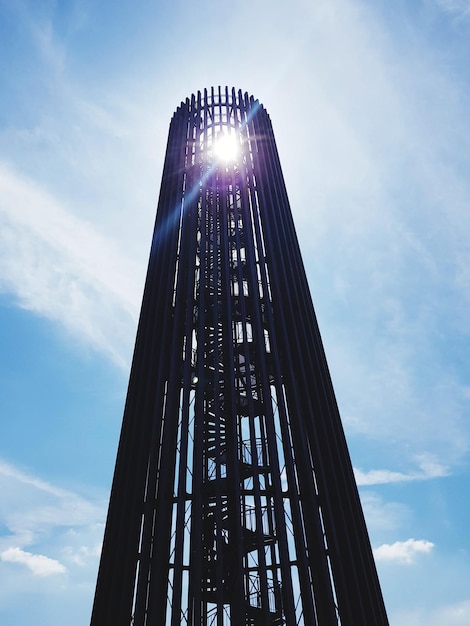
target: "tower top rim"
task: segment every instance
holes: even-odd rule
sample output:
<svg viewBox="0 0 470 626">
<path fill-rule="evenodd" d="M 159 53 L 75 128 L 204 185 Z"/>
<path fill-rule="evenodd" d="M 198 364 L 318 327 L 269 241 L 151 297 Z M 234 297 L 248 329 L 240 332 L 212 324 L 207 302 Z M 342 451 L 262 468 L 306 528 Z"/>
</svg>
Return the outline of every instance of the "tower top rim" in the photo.
<svg viewBox="0 0 470 626">
<path fill-rule="evenodd" d="M 192 94 L 180 103 L 175 112 L 176 113 L 182 109 L 187 110 L 199 109 L 209 105 L 224 105 L 229 104 L 239 106 L 254 107 L 264 109 L 263 105 L 254 96 L 249 94 L 249 92 L 234 87 L 220 86 L 215 87 L 213 86 L 202 89 Z"/>
</svg>

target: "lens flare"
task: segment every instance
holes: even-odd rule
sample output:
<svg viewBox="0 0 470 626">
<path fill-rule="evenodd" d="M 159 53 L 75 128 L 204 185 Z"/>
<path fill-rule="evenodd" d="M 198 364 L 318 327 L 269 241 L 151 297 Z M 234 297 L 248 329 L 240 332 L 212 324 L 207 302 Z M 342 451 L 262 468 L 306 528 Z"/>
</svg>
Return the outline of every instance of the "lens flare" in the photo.
<svg viewBox="0 0 470 626">
<path fill-rule="evenodd" d="M 239 153 L 239 141 L 238 143 L 235 133 L 229 134 L 224 134 L 218 137 L 214 144 L 214 153 L 217 158 L 218 159 L 227 163 L 230 162 L 236 161 Z"/>
</svg>

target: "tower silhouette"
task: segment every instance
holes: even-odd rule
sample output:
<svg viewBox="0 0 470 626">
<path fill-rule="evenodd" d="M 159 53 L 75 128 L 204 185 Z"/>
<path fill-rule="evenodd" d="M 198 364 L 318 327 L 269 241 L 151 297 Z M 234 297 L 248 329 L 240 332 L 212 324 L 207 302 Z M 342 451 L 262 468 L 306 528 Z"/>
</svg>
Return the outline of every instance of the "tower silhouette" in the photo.
<svg viewBox="0 0 470 626">
<path fill-rule="evenodd" d="M 155 227 L 118 452 L 93 609 L 92 626 L 223 626 L 227 625 L 382 626 L 388 623 L 374 561 L 296 236 L 270 119 L 260 102 L 239 91 L 218 88 L 195 95 L 180 104 L 171 121 Z"/>
</svg>

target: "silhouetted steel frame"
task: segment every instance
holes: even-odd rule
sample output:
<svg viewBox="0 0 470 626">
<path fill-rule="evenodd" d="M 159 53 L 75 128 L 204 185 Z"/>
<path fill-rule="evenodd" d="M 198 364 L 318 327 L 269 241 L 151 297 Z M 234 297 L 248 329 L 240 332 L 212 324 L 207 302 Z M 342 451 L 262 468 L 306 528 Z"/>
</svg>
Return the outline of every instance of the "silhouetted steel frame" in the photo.
<svg viewBox="0 0 470 626">
<path fill-rule="evenodd" d="M 216 543 L 215 600 L 217 626 L 222 626 L 228 561 L 224 559 L 222 503 L 227 503 L 230 571 L 230 611 L 232 624 L 298 624 L 296 605 L 300 593 L 302 625 L 385 626 L 388 622 L 347 447 L 298 244 L 270 119 L 263 106 L 246 94 L 219 90 L 195 95 L 180 105 L 171 122 L 155 227 L 113 483 L 92 617 L 92 626 L 111 626 L 180 624 L 184 583 L 192 604 L 185 609 L 191 626 L 208 623 L 207 605 L 201 585 L 207 566 L 202 551 L 191 554 L 189 567 L 184 565 L 186 506 L 191 506 L 191 545 L 204 535 L 204 519 L 192 512 L 208 510 L 207 481 L 203 482 L 204 443 L 208 427 L 194 419 L 194 442 L 189 441 L 193 380 L 200 390 L 208 370 L 200 357 L 195 368 L 188 357 L 194 334 L 209 345 L 210 326 L 204 314 L 208 305 L 214 320 L 214 363 L 224 359 L 223 368 L 213 375 L 215 445 L 221 454 L 222 413 L 237 415 L 236 374 L 229 368 L 235 361 L 233 338 L 227 334 L 217 343 L 218 320 L 240 320 L 245 334 L 248 323 L 258 339 L 267 331 L 271 347 L 269 357 L 258 349 L 255 358 L 257 394 L 266 400 L 273 385 L 277 391 L 279 431 L 275 427 L 272 404 L 265 402 L 263 452 L 269 455 L 276 556 L 273 564 L 267 566 L 262 532 L 262 493 L 258 460 L 254 459 L 253 497 L 255 501 L 257 571 L 260 577 L 261 606 L 268 607 L 268 574 L 280 578 L 282 615 L 266 612 L 254 622 L 249 618 L 247 593 L 243 583 L 245 554 L 241 506 L 247 506 L 240 466 L 240 424 L 225 417 L 227 453 L 226 472 L 230 479 L 223 483 L 219 462 L 214 483 Z M 227 230 L 212 216 L 221 240 L 218 248 L 199 224 L 214 208 L 205 190 L 218 193 L 217 208 L 226 206 L 230 183 L 235 194 L 237 174 L 234 169 L 213 169 L 202 182 L 196 168 L 187 167 L 187 151 L 195 123 L 207 129 L 209 108 L 233 107 L 245 126 L 252 157 L 246 159 L 239 207 L 234 203 L 235 221 L 240 211 L 244 239 L 254 243 L 245 249 L 247 285 L 261 284 L 264 304 L 240 297 L 236 305 L 229 289 L 233 268 Z M 197 244 L 213 256 L 200 255 L 199 280 L 213 267 L 220 273 L 210 279 L 228 287 L 211 301 L 202 288 L 194 301 Z M 192 494 L 185 493 L 184 460 L 191 445 L 193 458 Z M 282 489 L 277 443 L 281 438 L 288 490 Z M 211 396 L 196 391 L 194 413 L 201 416 Z M 286 510 L 279 504 L 288 499 L 295 547 L 290 546 L 286 528 Z M 255 415 L 254 394 L 247 394 L 249 420 Z M 246 337 L 243 342 L 245 369 L 252 364 Z M 238 288 L 244 283 L 242 263 L 236 266 Z M 250 430 L 250 450 L 256 450 L 255 432 Z M 292 583 L 293 566 L 298 573 L 299 589 Z M 241 247 L 239 227 L 235 227 L 236 244 Z M 168 607 L 169 578 L 172 582 L 171 603 Z M 192 318 L 198 306 L 197 330 Z M 175 545 L 170 567 L 170 543 Z M 175 474 L 179 492 L 174 497 Z M 200 230 L 199 244 L 194 234 Z"/>
</svg>

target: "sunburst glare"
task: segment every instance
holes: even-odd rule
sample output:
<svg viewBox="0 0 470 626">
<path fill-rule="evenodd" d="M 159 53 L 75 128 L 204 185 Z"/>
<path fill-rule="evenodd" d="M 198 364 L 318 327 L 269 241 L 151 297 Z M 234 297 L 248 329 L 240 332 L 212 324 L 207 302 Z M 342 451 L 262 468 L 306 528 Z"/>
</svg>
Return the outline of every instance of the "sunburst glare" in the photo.
<svg viewBox="0 0 470 626">
<path fill-rule="evenodd" d="M 217 158 L 218 159 L 227 163 L 235 161 L 237 159 L 239 152 L 239 143 L 235 134 L 236 133 L 224 133 L 217 138 L 214 144 L 214 153 Z"/>
</svg>

